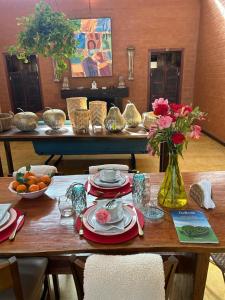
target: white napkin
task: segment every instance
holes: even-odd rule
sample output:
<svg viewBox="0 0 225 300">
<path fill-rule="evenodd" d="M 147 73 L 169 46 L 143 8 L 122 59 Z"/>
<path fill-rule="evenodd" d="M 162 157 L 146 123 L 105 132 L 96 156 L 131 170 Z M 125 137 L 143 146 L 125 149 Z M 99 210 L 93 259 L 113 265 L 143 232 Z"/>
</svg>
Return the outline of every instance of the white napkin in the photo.
<svg viewBox="0 0 225 300">
<path fill-rule="evenodd" d="M 3 203 L 5 204 L 0 204 L 0 221 L 3 220 L 3 219 L 7 212 L 10 208 L 11 207 L 11 203 Z"/>
<path fill-rule="evenodd" d="M 211 209 L 215 208 L 215 204 L 212 198 L 211 197 L 212 190 L 211 186 L 211 182 L 208 180 L 200 180 L 202 181 L 198 182 L 199 186 L 202 188 L 204 195 L 204 197 L 203 204 L 206 209 L 210 209 L 211 207 Z"/>
<path fill-rule="evenodd" d="M 102 169 L 114 169 L 126 172 L 128 172 L 129 168 L 129 166 L 120 164 L 103 164 L 105 165 L 90 166 L 89 169 L 89 174 L 94 174 L 98 172 Z"/>
<path fill-rule="evenodd" d="M 120 220 L 122 221 L 116 223 L 110 224 L 105 224 L 103 225 L 97 222 L 98 221 L 94 222 L 94 230 L 97 232 L 101 232 L 108 231 L 106 232 L 113 231 L 114 233 L 115 229 L 121 231 L 125 230 L 124 229 L 124 219 Z"/>
<path fill-rule="evenodd" d="M 56 167 L 55 166 L 45 165 L 31 165 L 31 170 L 29 170 L 37 176 L 45 175 L 54 174 L 58 172 Z M 19 172 L 25 173 L 26 171 L 26 166 L 22 167 L 17 171 L 13 172 L 13 177 L 16 177 L 16 174 Z"/>
</svg>

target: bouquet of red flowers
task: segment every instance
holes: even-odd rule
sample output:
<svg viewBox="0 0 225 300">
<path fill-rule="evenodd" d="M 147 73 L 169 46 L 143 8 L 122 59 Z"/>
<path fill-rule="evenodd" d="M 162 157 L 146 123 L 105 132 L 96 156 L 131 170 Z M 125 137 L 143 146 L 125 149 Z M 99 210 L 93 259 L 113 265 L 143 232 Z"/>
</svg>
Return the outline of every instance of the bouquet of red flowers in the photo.
<svg viewBox="0 0 225 300">
<path fill-rule="evenodd" d="M 155 100 L 152 105 L 153 107 L 153 111 L 156 116 L 156 120 L 151 126 L 149 130 L 149 139 L 148 150 L 152 155 L 157 154 L 159 155 L 161 142 L 166 142 L 168 146 L 169 153 L 182 155 L 183 145 L 187 146 L 188 141 L 188 137 L 196 139 L 199 139 L 201 131 L 201 127 L 193 123 L 197 120 L 201 120 L 205 119 L 206 114 L 200 111 L 198 107 L 194 108 L 188 105 L 182 104 L 169 103 L 167 99 L 160 98 Z"/>
</svg>

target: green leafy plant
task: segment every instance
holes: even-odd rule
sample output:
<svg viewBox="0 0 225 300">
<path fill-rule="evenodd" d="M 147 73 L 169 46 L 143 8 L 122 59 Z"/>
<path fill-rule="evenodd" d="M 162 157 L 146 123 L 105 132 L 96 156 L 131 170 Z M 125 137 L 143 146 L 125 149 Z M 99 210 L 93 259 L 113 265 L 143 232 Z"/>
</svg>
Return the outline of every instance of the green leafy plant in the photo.
<svg viewBox="0 0 225 300">
<path fill-rule="evenodd" d="M 67 68 L 67 60 L 72 57 L 76 57 L 76 42 L 74 38 L 74 33 L 78 28 L 78 24 L 72 20 L 66 18 L 66 16 L 61 12 L 52 11 L 52 7 L 43 0 L 39 0 L 41 1 L 36 5 L 34 14 L 16 19 L 18 20 L 17 26 L 23 26 L 23 30 L 18 35 L 16 44 L 12 46 L 8 49 L 11 54 L 16 54 L 18 58 L 27 63 L 31 54 L 39 54 L 45 57 L 52 57 L 56 63 L 56 73 L 59 78 Z"/>
</svg>

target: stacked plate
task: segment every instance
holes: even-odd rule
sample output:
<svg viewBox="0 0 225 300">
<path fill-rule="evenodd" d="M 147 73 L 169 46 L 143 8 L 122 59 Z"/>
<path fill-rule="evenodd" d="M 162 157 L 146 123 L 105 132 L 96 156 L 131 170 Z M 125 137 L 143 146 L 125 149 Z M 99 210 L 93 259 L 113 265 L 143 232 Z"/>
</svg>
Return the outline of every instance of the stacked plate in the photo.
<svg viewBox="0 0 225 300">
<path fill-rule="evenodd" d="M 136 217 L 132 209 L 128 206 L 123 206 L 123 215 L 121 219 L 115 220 L 112 222 L 108 222 L 104 224 L 99 224 L 96 219 L 95 215 L 96 209 L 96 205 L 95 205 L 86 210 L 86 211 L 83 216 L 83 225 L 91 232 L 96 233 L 100 235 L 109 236 L 118 235 L 124 233 L 128 231 L 135 225 L 136 221 Z"/>
<path fill-rule="evenodd" d="M 10 227 L 16 220 L 17 218 L 17 214 L 16 209 L 15 211 L 12 207 L 10 210 L 5 213 L 3 218 L 1 219 L 0 224 L 0 234 Z"/>
</svg>

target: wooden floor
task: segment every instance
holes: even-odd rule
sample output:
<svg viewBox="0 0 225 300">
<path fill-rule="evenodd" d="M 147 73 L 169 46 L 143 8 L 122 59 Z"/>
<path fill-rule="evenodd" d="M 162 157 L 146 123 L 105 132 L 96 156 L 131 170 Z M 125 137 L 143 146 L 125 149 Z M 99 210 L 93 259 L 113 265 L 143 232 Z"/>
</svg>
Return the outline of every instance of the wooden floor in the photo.
<svg viewBox="0 0 225 300">
<path fill-rule="evenodd" d="M 186 151 L 184 151 L 184 159 L 180 158 L 180 168 L 182 172 L 191 171 L 200 171 L 225 170 L 225 147 L 214 141 L 206 136 L 202 136 L 200 140 L 190 142 Z M 97 156 L 68 156 L 59 164 L 58 169 L 66 174 L 76 174 L 83 173 L 91 165 L 102 163 L 116 162 L 121 163 L 129 163 L 129 156 L 125 155 L 105 156 L 99 155 Z M 43 164 L 47 157 L 36 155 L 33 150 L 32 144 L 28 142 L 21 142 L 19 143 L 12 143 L 12 148 L 13 158 L 15 162 L 15 169 L 28 164 Z M 204 300 L 225 300 L 225 285 L 223 281 L 222 275 L 218 269 L 214 265 L 210 264 L 207 281 Z M 157 157 L 151 157 L 148 155 L 137 155 L 137 169 L 143 172 L 158 172 L 159 160 Z M 60 281 L 62 296 L 62 300 L 69 300 L 74 299 L 75 291 L 71 276 L 60 276 Z M 0 144 L 0 154 L 2 158 L 4 173 L 7 175 L 6 161 L 3 146 L 4 145 Z"/>
</svg>

